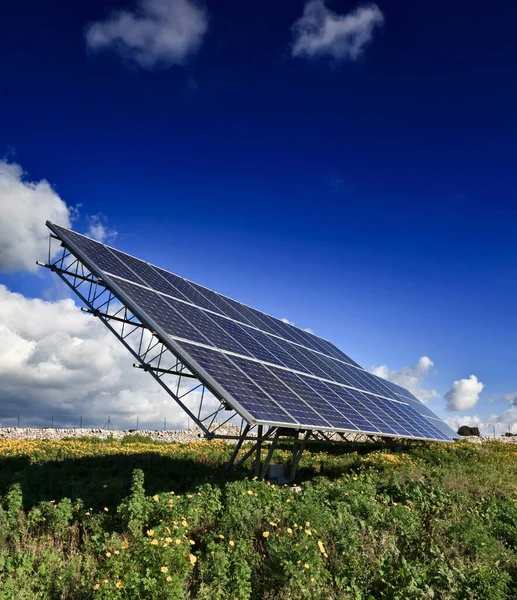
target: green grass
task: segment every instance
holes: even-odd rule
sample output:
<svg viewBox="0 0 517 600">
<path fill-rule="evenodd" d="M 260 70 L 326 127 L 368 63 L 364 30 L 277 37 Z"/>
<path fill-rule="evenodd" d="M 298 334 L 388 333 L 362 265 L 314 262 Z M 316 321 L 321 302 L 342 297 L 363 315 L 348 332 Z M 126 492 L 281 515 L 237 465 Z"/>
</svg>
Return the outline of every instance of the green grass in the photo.
<svg viewBox="0 0 517 600">
<path fill-rule="evenodd" d="M 517 447 L 495 443 L 477 446 L 466 443 L 424 446 L 402 453 L 310 449 L 301 460 L 298 479 L 303 493 L 252 479 L 247 470 L 225 477 L 224 466 L 232 449 L 221 442 L 181 444 L 152 443 L 140 435 L 129 441 L 69 440 L 57 442 L 0 442 L 0 598 L 5 599 L 235 599 L 347 599 L 366 600 L 445 599 L 514 600 L 517 596 Z M 286 450 L 278 449 L 273 460 L 284 462 L 289 458 Z"/>
</svg>

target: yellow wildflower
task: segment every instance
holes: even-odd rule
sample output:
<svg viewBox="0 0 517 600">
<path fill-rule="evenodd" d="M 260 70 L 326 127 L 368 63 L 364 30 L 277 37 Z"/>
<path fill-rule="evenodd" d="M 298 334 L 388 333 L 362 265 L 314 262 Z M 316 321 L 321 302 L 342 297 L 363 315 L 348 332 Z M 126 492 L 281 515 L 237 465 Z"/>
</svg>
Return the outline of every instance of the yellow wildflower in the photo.
<svg viewBox="0 0 517 600">
<path fill-rule="evenodd" d="M 171 576 L 167 576 L 166 581 L 168 582 L 172 581 L 172 577 Z"/>
<path fill-rule="evenodd" d="M 164 566 L 162 566 L 160 570 L 163 573 L 167 573 L 168 571 L 168 567 Z"/>
<path fill-rule="evenodd" d="M 124 587 L 122 583 L 123 582 L 118 581 L 115 585 L 115 587 L 120 589 Z"/>
<path fill-rule="evenodd" d="M 320 541 L 318 541 L 318 546 L 319 548 L 321 553 L 323 554 L 325 553 L 325 549 L 323 543 Z"/>
<path fill-rule="evenodd" d="M 110 510 L 106 507 L 104 507 L 104 511 L 107 512 Z"/>
<path fill-rule="evenodd" d="M 128 543 L 125 539 L 122 543 L 122 549 L 127 549 L 129 544 Z"/>
<path fill-rule="evenodd" d="M 305 562 L 304 567 L 305 569 L 309 569 L 310 567 L 310 565 L 306 563 Z"/>
<path fill-rule="evenodd" d="M 263 534 L 262 534 L 264 538 L 268 538 L 270 534 L 270 532 L 268 531 L 264 531 Z"/>
<path fill-rule="evenodd" d="M 98 590 L 100 588 L 100 584 L 98 583 L 94 585 L 93 588 L 94 590 Z"/>
<path fill-rule="evenodd" d="M 159 545 L 159 541 L 157 539 L 153 539 L 150 543 L 152 544 L 150 545 L 157 545 L 155 546 Z"/>
<path fill-rule="evenodd" d="M 192 565 L 194 565 L 197 561 L 197 557 L 192 554 L 190 554 L 189 557 L 189 559 Z"/>
<path fill-rule="evenodd" d="M 148 530 L 147 531 L 147 536 L 151 537 L 154 536 L 154 530 L 152 529 Z"/>
<path fill-rule="evenodd" d="M 293 531 L 289 526 L 287 529 L 287 533 L 291 535 L 292 535 Z"/>
<path fill-rule="evenodd" d="M 111 551 L 110 553 L 109 551 L 105 553 L 105 556 L 109 558 L 110 557 L 112 556 Z"/>
<path fill-rule="evenodd" d="M 251 490 L 249 490 L 247 491 L 248 495 L 253 495 L 253 491 Z"/>
<path fill-rule="evenodd" d="M 159 502 L 159 497 L 157 494 L 153 496 L 153 499 L 155 502 Z"/>
<path fill-rule="evenodd" d="M 231 541 L 230 539 L 229 544 L 232 548 L 235 544 L 236 543 L 232 540 Z"/>
</svg>

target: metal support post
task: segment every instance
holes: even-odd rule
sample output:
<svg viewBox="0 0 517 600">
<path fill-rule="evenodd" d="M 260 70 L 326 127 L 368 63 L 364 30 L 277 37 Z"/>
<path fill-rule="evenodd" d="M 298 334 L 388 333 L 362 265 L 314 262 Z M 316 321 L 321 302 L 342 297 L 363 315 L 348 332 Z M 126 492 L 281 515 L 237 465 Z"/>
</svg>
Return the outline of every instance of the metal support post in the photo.
<svg viewBox="0 0 517 600">
<path fill-rule="evenodd" d="M 233 467 L 235 459 L 243 444 L 250 429 L 251 425 L 247 424 L 240 438 L 237 442 L 230 458 L 225 468 L 226 471 L 230 471 Z"/>
<path fill-rule="evenodd" d="M 273 453 L 278 441 L 279 433 L 278 429 L 277 429 L 273 438 L 270 445 L 269 450 L 261 470 L 259 478 L 264 479 L 266 475 Z"/>
<path fill-rule="evenodd" d="M 260 471 L 261 457 L 261 452 L 263 432 L 263 426 L 259 424 L 258 428 L 257 437 L 256 452 L 254 464 L 254 476 L 258 477 Z"/>
<path fill-rule="evenodd" d="M 302 456 L 307 442 L 311 434 L 311 431 L 306 431 L 304 437 L 300 443 L 295 443 L 293 450 L 293 457 L 289 477 L 289 481 L 293 481 L 295 477 L 297 468 L 300 460 Z"/>
</svg>

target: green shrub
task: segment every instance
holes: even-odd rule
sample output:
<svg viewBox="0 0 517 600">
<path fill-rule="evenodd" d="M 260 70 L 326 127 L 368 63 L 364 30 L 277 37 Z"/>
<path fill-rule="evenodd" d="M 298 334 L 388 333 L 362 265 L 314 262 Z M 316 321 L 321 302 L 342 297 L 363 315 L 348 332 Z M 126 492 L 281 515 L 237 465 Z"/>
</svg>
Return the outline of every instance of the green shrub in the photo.
<svg viewBox="0 0 517 600">
<path fill-rule="evenodd" d="M 8 481 L 0 503 L 0 600 L 61 599 L 279 600 L 406 600 L 417 599 L 462 600 L 512 600 L 517 597 L 517 447 L 498 443 L 472 445 L 467 442 L 421 446 L 399 454 L 382 451 L 365 454 L 315 451 L 304 454 L 301 494 L 286 486 L 248 479 L 241 472 L 228 479 L 220 468 L 232 449 L 223 444 L 184 445 L 148 444 L 144 439 L 125 444 L 113 440 L 102 444 L 76 440 L 64 443 L 30 443 L 29 461 L 23 457 L 23 443 L 0 446 L 0 481 Z M 287 460 L 287 451 L 280 449 L 273 459 Z M 69 500 L 77 493 L 83 500 Z"/>
</svg>

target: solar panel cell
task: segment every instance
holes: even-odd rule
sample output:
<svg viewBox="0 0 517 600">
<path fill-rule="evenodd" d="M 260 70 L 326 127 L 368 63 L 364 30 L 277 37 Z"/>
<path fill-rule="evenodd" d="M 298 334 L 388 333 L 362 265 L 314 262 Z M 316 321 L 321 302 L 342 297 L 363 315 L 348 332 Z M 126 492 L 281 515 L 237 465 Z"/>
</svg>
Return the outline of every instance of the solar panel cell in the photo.
<svg viewBox="0 0 517 600">
<path fill-rule="evenodd" d="M 355 391 L 330 383 L 321 383 L 325 386 L 344 403 L 342 405 L 349 407 L 349 412 L 344 414 L 357 426 L 360 431 L 371 433 L 379 433 L 380 431 L 369 418 L 367 414 L 370 411 L 363 410 L 363 406 L 354 395 Z M 344 413 L 344 408 L 340 410 Z"/>
<path fill-rule="evenodd" d="M 159 270 L 144 261 L 135 258 L 113 249 L 110 249 L 125 265 L 131 269 L 138 278 L 132 277 L 132 280 L 136 281 L 158 292 L 169 295 L 182 300 L 189 300 L 186 296 L 168 282 L 164 277 L 160 275 Z"/>
<path fill-rule="evenodd" d="M 217 309 L 218 313 L 245 324 L 251 324 L 244 315 L 244 313 L 239 312 L 227 301 L 225 297 L 211 290 L 189 281 L 190 284 L 213 304 Z"/>
<path fill-rule="evenodd" d="M 301 424 L 308 427 L 333 427 L 318 411 L 314 409 L 305 401 L 290 389 L 289 383 L 285 376 L 286 372 L 283 370 L 281 379 L 275 376 L 275 372 L 273 367 L 266 367 L 258 363 L 238 358 L 234 358 L 235 363 L 256 382 L 264 390 L 274 399 L 291 415 Z"/>
<path fill-rule="evenodd" d="M 238 342 L 245 351 L 238 352 L 241 354 L 246 354 L 266 362 L 276 362 L 276 357 L 266 348 L 261 344 L 257 337 L 251 334 L 249 329 L 229 319 L 215 315 L 210 315 L 210 318 L 214 320 L 225 332 Z"/>
<path fill-rule="evenodd" d="M 58 228 L 59 234 L 63 240 L 71 243 L 80 251 L 81 255 L 86 256 L 88 261 L 94 263 L 98 269 L 123 277 L 130 279 L 135 279 L 134 274 L 115 256 L 103 245 L 90 239 L 63 228 Z"/>
<path fill-rule="evenodd" d="M 184 303 L 173 299 L 167 299 L 167 303 L 175 309 L 185 320 L 193 325 L 198 331 L 202 332 L 205 337 L 212 346 L 234 352 L 251 356 L 251 352 L 247 350 L 227 332 L 214 321 L 215 316 L 189 304 Z"/>
<path fill-rule="evenodd" d="M 295 419 L 263 392 L 248 376 L 235 366 L 229 357 L 215 350 L 211 350 L 183 342 L 177 342 L 185 351 L 191 357 L 215 380 L 226 389 L 236 401 L 256 419 L 268 422 L 296 424 Z"/>
<path fill-rule="evenodd" d="M 349 420 L 344 417 L 341 413 L 321 396 L 307 383 L 307 379 L 304 379 L 293 373 L 279 370 L 275 368 L 271 367 L 271 371 L 285 383 L 299 398 L 303 398 L 310 409 L 323 417 L 327 422 L 326 426 L 349 429 L 353 429 Z M 304 425 L 309 424 L 304 421 Z"/>
<path fill-rule="evenodd" d="M 356 367 L 361 368 L 358 364 L 347 355 L 338 348 L 326 340 L 313 335 L 313 337 L 317 337 L 318 341 L 325 351 L 326 354 L 341 361 L 343 361 Z"/>
<path fill-rule="evenodd" d="M 143 312 L 169 335 L 191 340 L 205 344 L 209 343 L 206 337 L 194 328 L 191 324 L 176 313 L 172 307 L 165 302 L 161 296 L 147 289 L 120 279 L 113 278 L 116 286 L 121 289 L 134 306 L 139 307 L 139 312 Z"/>
<path fill-rule="evenodd" d="M 192 285 L 186 280 L 178 276 L 157 267 L 156 270 L 170 285 L 183 294 L 183 297 L 191 303 L 198 307 L 202 307 L 209 310 L 217 312 L 217 307 L 212 303 Z"/>
</svg>

